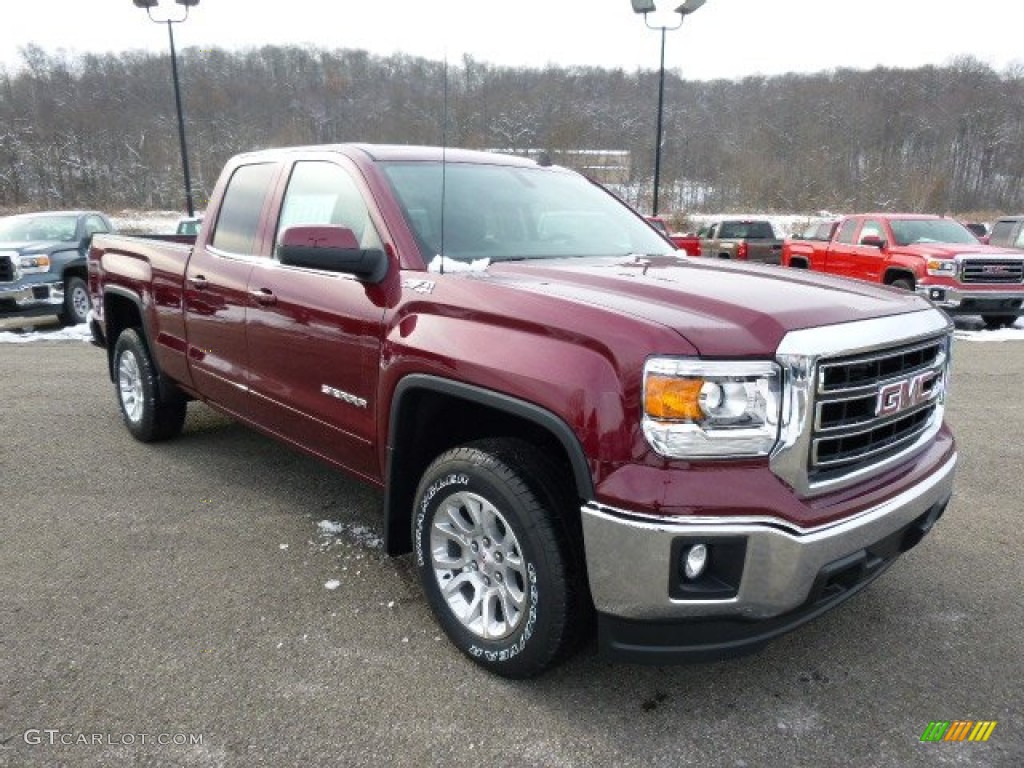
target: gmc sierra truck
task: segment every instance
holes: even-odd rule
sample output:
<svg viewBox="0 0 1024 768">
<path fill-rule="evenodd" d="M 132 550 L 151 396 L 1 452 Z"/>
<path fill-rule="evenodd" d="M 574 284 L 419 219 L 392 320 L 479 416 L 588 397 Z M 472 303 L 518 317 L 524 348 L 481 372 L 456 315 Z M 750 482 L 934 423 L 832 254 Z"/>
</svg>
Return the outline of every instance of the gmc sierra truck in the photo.
<svg viewBox="0 0 1024 768">
<path fill-rule="evenodd" d="M 384 489 L 383 524 L 386 552 L 411 555 L 429 605 L 454 646 L 485 668 L 510 678 L 537 675 L 594 635 L 610 659 L 663 663 L 726 657 L 753 651 L 858 593 L 930 530 L 950 500 L 958 452 L 943 418 L 953 330 L 947 317 L 922 298 L 891 289 L 752 265 L 687 258 L 604 188 L 571 171 L 518 158 L 463 150 L 371 145 L 336 145 L 262 151 L 235 157 L 225 166 L 194 243 L 97 234 L 89 256 L 93 341 L 103 348 L 124 425 L 141 442 L 170 438 L 182 430 L 189 401 L 201 402 Z"/>
<path fill-rule="evenodd" d="M 922 295 L 951 315 L 980 315 L 988 328 L 1014 324 L 1019 314 L 1024 313 L 1024 256 L 1021 252 L 984 244 L 962 224 L 954 220 L 934 215 L 879 213 L 848 216 L 840 220 L 827 240 L 787 240 L 784 244 L 782 262 L 784 266 L 819 271 L 892 286 Z"/>
<path fill-rule="evenodd" d="M 113 228 L 107 216 L 97 211 L 55 211 L 21 214 L 0 218 L 0 318 L 55 315 L 63 326 L 85 323 L 90 308 L 86 266 L 87 255 L 92 235 L 99 232 L 112 232 Z"/>
</svg>

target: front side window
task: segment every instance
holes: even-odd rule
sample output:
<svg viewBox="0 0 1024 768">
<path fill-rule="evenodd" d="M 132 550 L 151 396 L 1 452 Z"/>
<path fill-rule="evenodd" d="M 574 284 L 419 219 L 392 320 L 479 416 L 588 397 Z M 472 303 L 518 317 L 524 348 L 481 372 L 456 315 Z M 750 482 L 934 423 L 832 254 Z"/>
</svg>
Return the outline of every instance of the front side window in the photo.
<svg viewBox="0 0 1024 768">
<path fill-rule="evenodd" d="M 362 249 L 382 248 L 382 243 L 378 233 L 371 220 L 368 208 L 355 182 L 344 169 L 331 163 L 319 161 L 300 161 L 295 164 L 287 188 L 277 229 L 276 242 L 280 242 L 283 232 L 290 227 L 302 225 L 329 225 L 345 227 L 352 230 Z"/>
<path fill-rule="evenodd" d="M 100 216 L 90 215 L 86 217 L 84 224 L 84 235 L 89 236 L 96 233 L 104 233 L 109 231 L 109 228 L 107 224 Z"/>
<path fill-rule="evenodd" d="M 848 244 L 852 244 L 854 241 L 854 235 L 859 221 L 855 219 L 848 219 L 843 222 L 836 238 L 837 242 Z"/>
<path fill-rule="evenodd" d="M 263 207 L 277 168 L 273 163 L 242 165 L 234 171 L 223 196 L 211 246 L 216 249 L 235 254 L 253 254 L 257 251 L 260 220 Z"/>
<path fill-rule="evenodd" d="M 880 222 L 876 220 L 866 220 L 860 232 L 860 242 L 863 242 L 866 237 L 876 237 L 880 239 L 885 239 L 884 231 Z"/>
<path fill-rule="evenodd" d="M 661 255 L 675 254 L 674 248 L 641 217 L 600 188 L 579 175 L 554 168 L 459 163 L 415 162 L 384 163 L 384 170 L 427 262 L 439 254 L 464 262 L 484 258 L 494 261 L 622 255 L 632 254 Z"/>
</svg>

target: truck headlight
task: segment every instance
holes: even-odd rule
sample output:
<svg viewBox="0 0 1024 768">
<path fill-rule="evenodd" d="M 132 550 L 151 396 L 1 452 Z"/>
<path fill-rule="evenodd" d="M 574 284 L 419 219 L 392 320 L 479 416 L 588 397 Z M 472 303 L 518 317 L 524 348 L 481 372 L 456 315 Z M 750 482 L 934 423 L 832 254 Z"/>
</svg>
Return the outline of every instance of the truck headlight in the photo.
<svg viewBox="0 0 1024 768">
<path fill-rule="evenodd" d="M 934 276 L 953 276 L 956 272 L 956 262 L 952 260 L 938 259 L 927 259 L 926 266 L 928 274 Z"/>
<path fill-rule="evenodd" d="M 644 377 L 642 428 L 647 441 L 658 454 L 669 458 L 748 457 L 769 455 L 778 440 L 781 405 L 781 369 L 775 363 L 766 361 L 705 361 L 688 358 L 652 358 L 645 364 Z"/>
<path fill-rule="evenodd" d="M 50 258 L 46 255 L 38 255 L 34 256 L 19 256 L 19 265 L 20 269 L 23 274 L 43 273 L 48 271 L 50 266 Z"/>
</svg>

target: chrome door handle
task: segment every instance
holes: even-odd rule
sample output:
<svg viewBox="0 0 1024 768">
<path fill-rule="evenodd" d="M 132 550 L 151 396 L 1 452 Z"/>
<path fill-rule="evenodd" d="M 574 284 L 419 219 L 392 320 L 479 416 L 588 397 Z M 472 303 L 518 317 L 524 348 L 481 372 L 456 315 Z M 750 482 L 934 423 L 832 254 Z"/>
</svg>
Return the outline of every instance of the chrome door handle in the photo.
<svg viewBox="0 0 1024 768">
<path fill-rule="evenodd" d="M 261 305 L 272 305 L 276 303 L 277 299 L 273 292 L 265 288 L 263 289 L 254 289 L 249 291 L 249 295 L 253 298 L 255 302 Z"/>
</svg>

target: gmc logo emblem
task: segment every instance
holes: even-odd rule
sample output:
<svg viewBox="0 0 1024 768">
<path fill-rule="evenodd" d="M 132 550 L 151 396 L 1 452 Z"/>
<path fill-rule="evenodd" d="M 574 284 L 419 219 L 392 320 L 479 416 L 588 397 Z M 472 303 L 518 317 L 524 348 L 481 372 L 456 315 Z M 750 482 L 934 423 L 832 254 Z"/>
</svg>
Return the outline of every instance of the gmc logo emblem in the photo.
<svg viewBox="0 0 1024 768">
<path fill-rule="evenodd" d="M 911 408 L 928 400 L 932 394 L 932 390 L 929 386 L 937 375 L 933 370 L 916 375 L 905 380 L 884 385 L 879 390 L 876 408 L 876 416 L 890 416 Z"/>
<path fill-rule="evenodd" d="M 1001 274 L 1008 273 L 1012 270 L 1010 267 L 1003 265 L 988 265 L 982 268 L 982 272 L 989 274 Z"/>
</svg>

